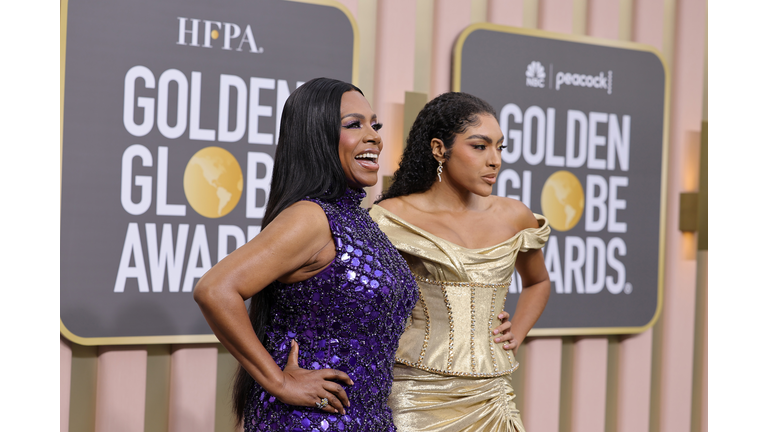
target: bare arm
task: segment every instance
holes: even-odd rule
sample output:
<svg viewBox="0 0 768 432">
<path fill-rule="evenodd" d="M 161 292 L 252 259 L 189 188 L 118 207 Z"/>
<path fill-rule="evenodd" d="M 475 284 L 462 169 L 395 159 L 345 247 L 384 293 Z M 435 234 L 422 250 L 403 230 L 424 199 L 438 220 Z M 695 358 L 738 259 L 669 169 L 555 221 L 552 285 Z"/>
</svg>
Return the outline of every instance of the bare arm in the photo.
<svg viewBox="0 0 768 432">
<path fill-rule="evenodd" d="M 315 203 L 299 202 L 282 212 L 259 235 L 214 266 L 199 280 L 194 292 L 194 298 L 214 333 L 228 350 L 263 388 L 283 402 L 292 405 L 311 406 L 322 397 L 327 397 L 333 403 L 326 410 L 331 411 L 343 411 L 343 406 L 325 393 L 331 392 L 348 406 L 346 395 L 339 385 L 329 380 L 338 379 L 351 385 L 349 377 L 343 372 L 332 370 L 308 371 L 297 368 L 281 370 L 258 339 L 252 327 L 244 302 L 277 279 L 292 282 L 307 279 L 318 272 L 333 260 L 335 250 L 325 214 Z M 297 359 L 298 345 L 293 343 L 290 358 L 291 365 Z"/>
<path fill-rule="evenodd" d="M 502 321 L 501 325 L 494 330 L 494 334 L 500 334 L 495 338 L 495 342 L 507 342 L 502 348 L 507 349 L 512 349 L 514 354 L 518 353 L 517 349 L 523 341 L 544 310 L 550 294 L 550 280 L 545 264 L 542 250 L 531 250 L 518 255 L 515 267 L 521 277 L 522 287 L 512 319 L 507 322 L 508 314 L 504 311 L 499 317 Z M 530 211 L 526 208 L 521 214 L 522 224 L 528 228 L 538 228 L 538 222 Z"/>
</svg>

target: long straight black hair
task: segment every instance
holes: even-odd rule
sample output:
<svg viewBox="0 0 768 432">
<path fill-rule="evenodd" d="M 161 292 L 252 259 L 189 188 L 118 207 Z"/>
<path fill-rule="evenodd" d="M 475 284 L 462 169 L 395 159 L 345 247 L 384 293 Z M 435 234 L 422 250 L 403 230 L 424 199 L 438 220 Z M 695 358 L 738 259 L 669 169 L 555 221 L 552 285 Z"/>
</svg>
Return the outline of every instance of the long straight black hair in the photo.
<svg viewBox="0 0 768 432">
<path fill-rule="evenodd" d="M 283 109 L 271 183 L 271 188 L 262 224 L 262 230 L 289 206 L 307 197 L 329 200 L 341 197 L 347 189 L 347 181 L 339 157 L 339 147 L 341 123 L 340 110 L 342 95 L 349 91 L 363 92 L 352 84 L 329 78 L 315 78 L 302 85 L 289 96 Z M 254 330 L 260 341 L 264 344 L 265 329 L 269 324 L 270 311 L 274 300 L 275 281 L 250 299 L 249 316 Z M 238 422 L 243 421 L 247 403 L 254 381 L 241 365 L 236 374 L 233 387 L 233 409 Z"/>
</svg>

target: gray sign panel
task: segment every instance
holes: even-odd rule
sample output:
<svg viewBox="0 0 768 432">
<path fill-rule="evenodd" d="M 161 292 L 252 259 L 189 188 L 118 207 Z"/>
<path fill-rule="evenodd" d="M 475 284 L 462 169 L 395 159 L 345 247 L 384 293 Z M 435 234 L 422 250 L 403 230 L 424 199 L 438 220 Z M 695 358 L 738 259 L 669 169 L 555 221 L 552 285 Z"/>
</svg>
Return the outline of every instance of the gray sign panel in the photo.
<svg viewBox="0 0 768 432">
<path fill-rule="evenodd" d="M 308 2 L 275 0 L 225 1 L 116 1 L 70 0 L 67 5 L 66 59 L 62 146 L 61 262 L 61 332 L 71 340 L 84 344 L 207 342 L 216 340 L 191 296 L 195 282 L 212 265 L 259 232 L 269 190 L 278 124 L 286 97 L 302 83 L 323 76 L 353 82 L 357 43 L 356 23 L 336 2 Z"/>
<path fill-rule="evenodd" d="M 553 290 L 546 309 L 531 334 L 537 335 L 636 333 L 652 325 L 661 307 L 662 251 L 661 244 L 664 194 L 665 112 L 668 79 L 664 63 L 653 47 L 483 24 L 467 28 L 457 42 L 454 61 L 454 88 L 485 99 L 496 108 L 507 145 L 494 193 L 520 200 L 535 212 L 547 216 L 553 231 L 544 252 Z M 511 285 L 506 307 L 511 314 L 515 309 L 520 277 Z"/>
</svg>

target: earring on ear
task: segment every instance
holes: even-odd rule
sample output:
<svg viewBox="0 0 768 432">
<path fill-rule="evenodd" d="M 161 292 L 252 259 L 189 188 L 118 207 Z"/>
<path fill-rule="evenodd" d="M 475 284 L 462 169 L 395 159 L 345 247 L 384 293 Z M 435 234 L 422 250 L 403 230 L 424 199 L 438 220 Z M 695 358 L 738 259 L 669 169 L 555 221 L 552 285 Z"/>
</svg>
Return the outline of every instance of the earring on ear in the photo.
<svg viewBox="0 0 768 432">
<path fill-rule="evenodd" d="M 438 174 L 439 182 L 443 181 L 441 180 L 441 176 L 443 169 L 442 167 L 443 163 L 442 161 L 438 161 L 437 176 Z"/>
</svg>

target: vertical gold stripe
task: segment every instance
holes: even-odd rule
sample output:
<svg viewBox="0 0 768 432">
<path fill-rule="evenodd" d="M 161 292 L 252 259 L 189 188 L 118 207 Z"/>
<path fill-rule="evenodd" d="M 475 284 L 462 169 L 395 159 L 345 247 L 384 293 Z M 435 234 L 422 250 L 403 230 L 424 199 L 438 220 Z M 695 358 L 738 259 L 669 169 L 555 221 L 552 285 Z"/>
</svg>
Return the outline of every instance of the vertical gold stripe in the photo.
<svg viewBox="0 0 768 432">
<path fill-rule="evenodd" d="M 146 399 L 145 411 L 144 428 L 144 432 L 167 432 L 169 423 L 170 380 L 171 354 L 170 344 L 161 344 L 159 345 L 147 345 Z"/>
<path fill-rule="evenodd" d="M 404 149 L 407 144 L 407 138 L 411 128 L 418 114 L 428 101 L 428 94 L 425 92 L 405 92 L 405 98 L 403 120 L 403 141 Z"/>
<path fill-rule="evenodd" d="M 233 431 L 237 425 L 235 423 L 235 417 L 233 413 L 231 400 L 233 380 L 238 367 L 238 362 L 220 343 L 218 346 L 217 361 L 215 421 L 215 432 Z"/>
<path fill-rule="evenodd" d="M 434 5 L 434 0 L 417 0 L 416 11 L 415 57 L 414 66 L 414 85 L 413 90 L 420 93 L 429 94 L 431 82 L 431 58 L 433 35 Z"/>
<path fill-rule="evenodd" d="M 471 14 L 470 23 L 487 22 L 487 0 L 471 0 Z"/>
<path fill-rule="evenodd" d="M 357 20 L 359 31 L 360 44 L 359 57 L 359 70 L 358 85 L 365 95 L 371 106 L 375 105 L 374 83 L 376 66 L 375 61 L 376 48 L 377 12 L 377 0 L 358 0 Z"/>
<path fill-rule="evenodd" d="M 559 432 L 571 432 L 572 425 L 573 389 L 574 371 L 573 367 L 574 357 L 574 337 L 562 337 L 561 372 L 560 401 L 559 420 Z"/>
<path fill-rule="evenodd" d="M 708 315 L 707 311 L 708 305 L 708 250 L 698 250 L 697 255 L 697 269 L 694 344 L 691 420 L 691 432 L 701 432 L 708 429 L 702 422 L 704 415 L 707 411 L 707 401 L 704 394 L 704 380 L 708 372 L 704 367 L 708 354 L 707 349 L 707 339 L 708 335 L 707 326 Z"/>
<path fill-rule="evenodd" d="M 674 66 L 675 28 L 676 26 L 676 12 L 677 0 L 664 0 L 663 46 L 663 54 L 670 69 Z M 672 75 L 670 70 L 670 77 Z"/>
<path fill-rule="evenodd" d="M 633 28 L 633 16 L 634 0 L 620 0 L 619 11 L 619 40 L 626 41 L 631 41 Z"/>
<path fill-rule="evenodd" d="M 579 35 L 587 35 L 588 13 L 588 0 L 573 0 L 572 27 L 572 33 Z"/>
<path fill-rule="evenodd" d="M 525 374 L 525 364 L 526 342 L 519 346 L 515 355 L 515 359 L 521 366 L 516 371 L 511 374 L 511 384 L 514 390 L 516 396 L 515 399 L 516 408 L 521 412 L 523 412 L 523 406 L 525 398 L 524 378 Z"/>
<path fill-rule="evenodd" d="M 700 148 L 699 181 L 698 204 L 698 219 L 697 223 L 698 245 L 697 249 L 700 251 L 704 250 L 708 250 L 708 121 L 703 121 L 700 136 L 701 141 Z"/>
<path fill-rule="evenodd" d="M 70 400 L 70 409 L 69 432 L 95 432 L 96 395 L 98 358 L 98 346 L 84 346 L 72 342 L 72 366 Z"/>
<path fill-rule="evenodd" d="M 653 328 L 651 379 L 651 394 L 650 411 L 649 432 L 660 432 L 660 412 L 661 406 L 660 402 L 661 396 L 661 378 L 662 356 L 662 344 L 664 321 L 663 314 L 660 314 Z"/>
<path fill-rule="evenodd" d="M 605 431 L 617 431 L 618 425 L 619 367 L 619 357 L 621 340 L 619 335 L 608 336 L 607 382 L 606 380 L 606 410 Z"/>
<path fill-rule="evenodd" d="M 523 27 L 528 28 L 538 28 L 539 26 L 538 20 L 539 10 L 539 0 L 523 0 Z"/>
</svg>

